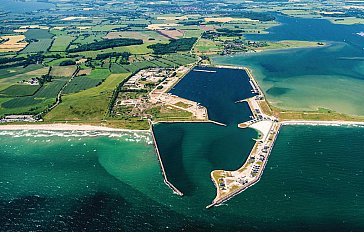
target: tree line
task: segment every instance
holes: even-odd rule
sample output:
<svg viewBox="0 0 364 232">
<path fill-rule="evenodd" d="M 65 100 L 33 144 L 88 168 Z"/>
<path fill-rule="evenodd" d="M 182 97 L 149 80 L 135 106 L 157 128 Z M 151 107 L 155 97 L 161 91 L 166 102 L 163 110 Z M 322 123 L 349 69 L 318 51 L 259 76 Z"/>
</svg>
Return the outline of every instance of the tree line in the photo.
<svg viewBox="0 0 364 232">
<path fill-rule="evenodd" d="M 91 43 L 81 45 L 76 48 L 68 49 L 67 51 L 71 53 L 73 52 L 92 51 L 100 50 L 110 48 L 122 46 L 138 45 L 143 44 L 143 40 L 139 39 L 120 38 L 118 39 L 108 39 Z"/>
<path fill-rule="evenodd" d="M 160 43 L 149 45 L 148 48 L 153 49 L 153 53 L 159 55 L 171 53 L 175 53 L 178 51 L 187 51 L 191 50 L 194 44 L 197 40 L 197 38 L 193 38 L 186 38 L 171 40 L 170 43 L 166 44 Z"/>
</svg>

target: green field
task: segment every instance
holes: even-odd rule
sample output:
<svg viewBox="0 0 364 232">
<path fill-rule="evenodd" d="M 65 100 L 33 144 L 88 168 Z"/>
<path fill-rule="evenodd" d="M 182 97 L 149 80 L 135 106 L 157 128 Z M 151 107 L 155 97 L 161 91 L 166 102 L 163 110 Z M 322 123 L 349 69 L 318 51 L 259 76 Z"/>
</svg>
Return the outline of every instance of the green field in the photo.
<svg viewBox="0 0 364 232">
<path fill-rule="evenodd" d="M 109 70 L 107 69 L 96 69 L 92 70 L 90 75 L 84 76 L 76 76 L 66 87 L 63 92 L 65 94 L 75 93 L 84 90 L 94 87 L 95 87 L 102 83 L 110 74 Z"/>
<path fill-rule="evenodd" d="M 125 73 L 129 72 L 133 73 L 138 71 L 142 69 L 151 68 L 158 68 L 156 67 L 165 68 L 171 68 L 193 63 L 197 60 L 193 57 L 188 55 L 180 54 L 176 54 L 174 55 L 165 55 L 161 57 L 157 57 L 149 60 L 140 61 L 131 63 L 131 64 L 126 65 L 122 65 L 114 63 L 111 66 L 110 71 L 113 73 Z"/>
<path fill-rule="evenodd" d="M 87 34 L 78 36 L 77 39 L 71 44 L 78 44 L 80 45 L 92 43 L 96 41 L 101 41 L 106 34 L 107 33 L 99 33 L 95 32 L 93 33 Z"/>
<path fill-rule="evenodd" d="M 145 44 L 137 45 L 126 46 L 111 48 L 105 49 L 97 51 L 92 51 L 78 52 L 79 55 L 82 56 L 93 58 L 97 58 L 96 57 L 98 54 L 114 52 L 128 52 L 132 54 L 142 55 L 143 54 L 148 54 L 152 52 L 152 50 L 148 48 L 147 47 L 151 44 L 155 44 L 153 43 L 143 43 Z"/>
<path fill-rule="evenodd" d="M 63 92 L 65 94 L 67 94 L 79 92 L 96 86 L 102 83 L 103 79 L 95 79 L 84 76 L 77 76 L 67 85 Z"/>
<path fill-rule="evenodd" d="M 5 89 L 24 80 L 26 81 L 32 78 L 40 77 L 48 73 L 48 67 L 44 67 L 41 65 L 30 65 L 25 68 L 21 67 L 14 67 L 6 69 L 0 69 L 0 91 Z"/>
<path fill-rule="evenodd" d="M 47 30 L 41 29 L 29 29 L 23 34 L 25 35 L 27 40 L 35 40 L 46 39 L 50 39 L 54 36 Z"/>
<path fill-rule="evenodd" d="M 59 35 L 61 36 L 57 36 L 54 41 L 51 48 L 50 49 L 51 52 L 58 51 L 66 51 L 66 50 L 71 42 L 72 42 L 74 38 L 73 36 L 65 35 Z"/>
<path fill-rule="evenodd" d="M 108 109 L 109 103 L 114 91 L 121 81 L 122 82 L 125 78 L 129 77 L 130 73 L 123 74 L 112 74 L 100 85 L 96 87 L 85 90 L 77 93 L 66 95 L 62 97 L 62 103 L 59 105 L 45 116 L 46 121 L 90 121 L 99 121 L 104 119 L 108 117 Z"/>
<path fill-rule="evenodd" d="M 55 77 L 71 77 L 73 75 L 77 68 L 75 65 L 71 65 L 69 66 L 52 66 L 50 73 L 50 76 Z"/>
<path fill-rule="evenodd" d="M 5 81 L 9 80 L 6 78 L 8 78 L 20 75 L 26 73 L 30 72 L 44 68 L 42 65 L 30 65 L 24 68 L 22 67 L 13 67 L 5 69 L 0 69 L 0 84 L 1 82 L 1 81 Z M 48 69 L 47 67 L 46 69 Z"/>
<path fill-rule="evenodd" d="M 39 113 L 46 109 L 50 106 L 56 101 L 56 97 L 61 89 L 66 83 L 67 79 L 64 78 L 60 79 L 54 80 L 43 85 L 34 95 L 25 97 L 5 98 L 1 99 L 0 115 L 11 114 L 34 114 Z"/>
<path fill-rule="evenodd" d="M 68 60 L 73 60 L 75 59 L 65 58 L 61 58 L 59 59 L 52 59 L 49 61 L 44 61 L 45 64 L 49 66 L 58 66 L 62 63 L 61 62 Z"/>
<path fill-rule="evenodd" d="M 1 91 L 0 92 L 0 96 L 11 97 L 30 96 L 34 94 L 40 87 L 39 85 L 31 85 L 19 84 L 15 84 L 17 85 L 12 85 L 9 87 Z"/>
<path fill-rule="evenodd" d="M 24 54 L 25 53 L 30 53 L 45 52 L 48 50 L 52 43 L 52 39 L 39 39 L 38 41 L 34 42 L 32 42 L 25 47 L 20 53 Z"/>
</svg>

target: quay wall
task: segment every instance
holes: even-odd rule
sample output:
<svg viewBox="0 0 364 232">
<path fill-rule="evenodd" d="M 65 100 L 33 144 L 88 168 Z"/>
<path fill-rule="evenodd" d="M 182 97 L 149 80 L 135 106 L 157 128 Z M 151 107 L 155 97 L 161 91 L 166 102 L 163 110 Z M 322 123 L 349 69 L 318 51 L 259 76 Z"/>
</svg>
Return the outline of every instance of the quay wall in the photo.
<svg viewBox="0 0 364 232">
<path fill-rule="evenodd" d="M 170 182 L 167 177 L 163 163 L 159 150 L 157 142 L 155 137 L 153 127 L 151 123 L 151 135 L 152 133 L 153 142 L 155 149 L 160 165 L 161 169 L 165 184 L 176 194 L 180 196 L 183 196 L 183 193 L 171 183 Z"/>
</svg>

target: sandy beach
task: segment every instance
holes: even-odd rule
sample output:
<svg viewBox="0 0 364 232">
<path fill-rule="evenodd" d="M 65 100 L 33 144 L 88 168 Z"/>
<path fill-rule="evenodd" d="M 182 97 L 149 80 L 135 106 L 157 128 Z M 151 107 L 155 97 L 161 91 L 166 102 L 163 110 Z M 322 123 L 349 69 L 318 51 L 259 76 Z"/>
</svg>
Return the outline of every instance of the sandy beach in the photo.
<svg viewBox="0 0 364 232">
<path fill-rule="evenodd" d="M 138 130 L 120 129 L 101 126 L 83 125 L 75 124 L 71 124 L 58 123 L 54 124 L 16 124 L 0 125 L 0 130 L 42 130 L 63 131 L 104 131 L 123 132 L 144 132 L 147 130 Z"/>
<path fill-rule="evenodd" d="M 304 120 L 294 120 L 290 121 L 281 121 L 281 124 L 284 125 L 323 125 L 332 126 L 351 125 L 364 125 L 364 122 L 348 121 L 322 121 Z"/>
</svg>

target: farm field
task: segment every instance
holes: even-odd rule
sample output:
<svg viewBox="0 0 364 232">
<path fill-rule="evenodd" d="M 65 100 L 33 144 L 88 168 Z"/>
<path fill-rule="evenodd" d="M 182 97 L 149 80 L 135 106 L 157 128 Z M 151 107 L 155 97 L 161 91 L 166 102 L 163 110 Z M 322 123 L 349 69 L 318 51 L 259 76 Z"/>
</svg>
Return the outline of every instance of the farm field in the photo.
<svg viewBox="0 0 364 232">
<path fill-rule="evenodd" d="M 30 96 L 23 97 L 5 98 L 1 98 L 0 103 L 1 101 L 0 114 L 2 116 L 8 114 L 36 114 L 41 112 L 45 110 L 50 106 L 56 101 L 56 97 L 58 93 L 65 84 L 68 79 L 62 78 L 61 79 L 57 79 L 50 82 L 45 83 L 34 95 Z"/>
<path fill-rule="evenodd" d="M 137 45 L 126 46 L 111 48 L 95 51 L 91 51 L 79 52 L 77 53 L 78 55 L 87 57 L 92 58 L 97 58 L 95 57 L 99 54 L 114 52 L 121 52 L 119 53 L 125 52 L 129 52 L 129 53 L 138 55 L 149 54 L 152 52 L 152 49 L 149 49 L 148 46 L 156 43 L 143 43 L 145 44 Z"/>
<path fill-rule="evenodd" d="M 50 76 L 55 77 L 71 77 L 73 75 L 77 68 L 75 65 L 71 65 L 69 66 L 52 66 L 50 73 Z"/>
<path fill-rule="evenodd" d="M 194 51 L 199 54 L 215 54 L 222 51 L 223 47 L 221 42 L 214 41 L 205 39 L 200 39 L 197 43 L 195 47 L 194 46 Z"/>
<path fill-rule="evenodd" d="M 100 85 L 96 87 L 85 90 L 77 93 L 66 95 L 62 97 L 62 103 L 46 115 L 45 118 L 46 121 L 86 121 L 84 120 L 99 121 L 108 118 L 109 101 L 113 94 L 113 92 L 119 84 L 119 83 L 130 76 L 130 73 L 126 73 L 124 74 L 112 74 L 106 78 L 106 80 Z"/>
<path fill-rule="evenodd" d="M 95 69 L 93 70 L 92 70 L 90 75 L 82 76 L 76 76 L 66 87 L 63 92 L 65 94 L 75 93 L 78 92 L 95 87 L 99 85 L 110 75 L 110 71 L 107 69 Z"/>
<path fill-rule="evenodd" d="M 34 94 L 40 87 L 39 85 L 31 85 L 19 84 L 15 84 L 17 85 L 12 85 L 5 89 L 1 91 L 0 92 L 0 97 L 15 97 L 26 96 L 30 96 Z"/>
<path fill-rule="evenodd" d="M 8 36 L 2 36 L 1 38 L 5 40 L 5 42 L 1 43 L 0 46 L 0 52 L 16 52 L 21 50 L 25 47 L 26 47 L 28 43 L 27 42 L 23 42 L 25 38 L 25 36 L 23 35 L 12 35 Z"/>
<path fill-rule="evenodd" d="M 55 52 L 59 51 L 61 52 L 66 51 L 66 50 L 71 42 L 73 41 L 75 37 L 67 35 L 60 35 L 55 38 L 51 48 L 50 49 L 51 52 Z"/>
<path fill-rule="evenodd" d="M 166 55 L 148 60 L 144 61 L 138 61 L 127 65 L 123 65 L 115 63 L 112 64 L 110 69 L 112 73 L 128 73 L 126 72 L 134 73 L 142 69 L 151 68 L 155 68 L 159 67 L 166 68 L 170 68 L 177 67 L 177 66 L 190 64 L 195 62 L 196 60 L 195 58 L 187 55 L 180 54 L 177 54 L 173 55 Z"/>
<path fill-rule="evenodd" d="M 12 85 L 22 81 L 26 81 L 32 78 L 40 77 L 41 76 L 47 74 L 49 69 L 48 67 L 44 67 L 41 65 L 30 65 L 25 68 L 19 67 L 10 68 L 6 69 L 1 69 L 0 72 L 0 91 L 5 89 Z"/>
<path fill-rule="evenodd" d="M 184 36 L 184 32 L 180 30 L 159 30 L 158 32 L 167 38 L 172 39 L 177 39 Z"/>
<path fill-rule="evenodd" d="M 110 39 L 123 38 L 138 39 L 142 39 L 145 43 L 148 42 L 155 41 L 153 42 L 158 42 L 167 41 L 168 39 L 154 31 L 124 31 L 120 32 L 109 32 L 105 37 L 105 38 Z"/>
<path fill-rule="evenodd" d="M 42 29 L 28 29 L 24 34 L 27 40 L 34 40 L 47 39 L 51 39 L 53 36 L 48 30 Z"/>
<path fill-rule="evenodd" d="M 52 43 L 52 39 L 39 39 L 38 41 L 34 42 L 30 42 L 20 53 L 24 54 L 28 53 L 47 52 Z"/>
</svg>

